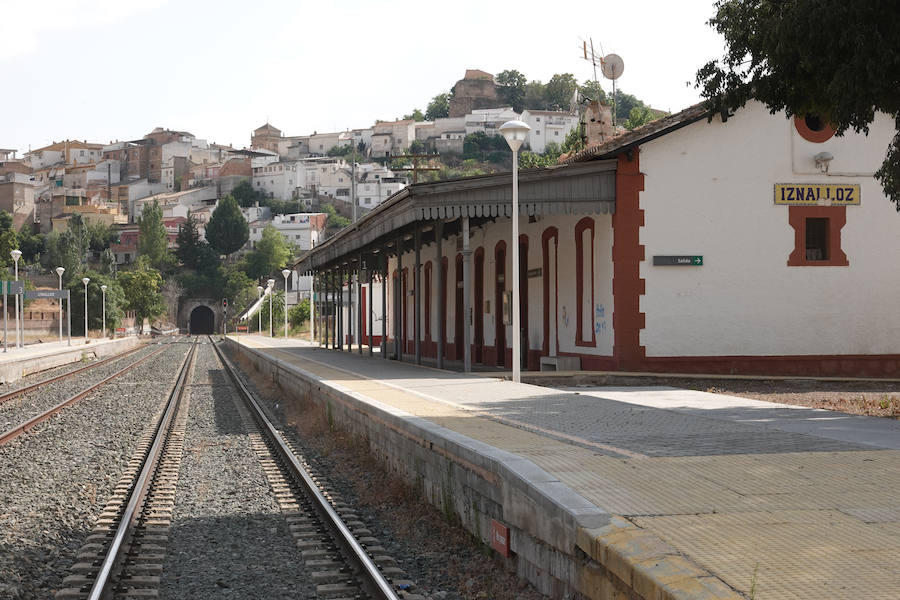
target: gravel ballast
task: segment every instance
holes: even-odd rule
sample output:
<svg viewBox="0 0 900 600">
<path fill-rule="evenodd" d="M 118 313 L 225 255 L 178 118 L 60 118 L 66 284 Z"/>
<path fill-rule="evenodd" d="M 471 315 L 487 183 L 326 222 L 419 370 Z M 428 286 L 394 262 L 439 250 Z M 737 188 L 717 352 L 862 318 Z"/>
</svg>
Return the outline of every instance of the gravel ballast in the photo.
<svg viewBox="0 0 900 600">
<path fill-rule="evenodd" d="M 172 386 L 189 345 L 175 344 L 119 380 L 115 380 L 0 449 L 0 598 L 52 598 L 73 563 L 77 552 L 132 455 L 138 440 L 158 412 Z"/>
<path fill-rule="evenodd" d="M 303 598 L 315 596 L 315 586 L 310 583 L 284 517 L 279 509 L 256 454 L 252 448 L 245 425 L 235 404 L 234 392 L 209 344 L 203 344 L 198 350 L 190 393 L 190 403 L 184 454 L 182 458 L 160 594 L 160 598 L 197 600 L 227 598 Z"/>
<path fill-rule="evenodd" d="M 277 425 L 320 476 L 328 482 L 327 487 L 341 497 L 350 506 L 399 565 L 420 588 L 417 592 L 435 600 L 465 600 L 479 598 L 502 600 L 538 600 L 546 598 L 525 581 L 509 571 L 497 555 L 466 531 L 447 521 L 441 512 L 423 500 L 404 482 L 385 470 L 373 457 L 364 441 L 343 432 L 332 430 L 323 411 L 311 403 L 285 402 L 283 392 L 253 370 L 249 363 L 230 353 L 229 357 L 241 369 L 246 381 L 277 421 Z"/>
</svg>

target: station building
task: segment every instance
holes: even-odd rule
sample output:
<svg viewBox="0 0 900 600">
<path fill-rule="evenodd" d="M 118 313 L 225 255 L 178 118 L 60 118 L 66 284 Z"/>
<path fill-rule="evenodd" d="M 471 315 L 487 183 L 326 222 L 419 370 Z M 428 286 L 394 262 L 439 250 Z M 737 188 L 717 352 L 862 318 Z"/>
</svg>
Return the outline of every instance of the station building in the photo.
<svg viewBox="0 0 900 600">
<path fill-rule="evenodd" d="M 528 370 L 544 368 L 684 373 L 846 376 L 899 376 L 900 368 L 900 313 L 894 307 L 900 295 L 900 217 L 874 177 L 895 131 L 892 118 L 878 114 L 867 135 L 848 132 L 840 137 L 816 117 L 788 118 L 753 101 L 732 115 L 712 115 L 700 104 L 579 152 L 558 166 L 519 172 L 520 239 L 511 241 L 512 178 L 510 173 L 408 186 L 354 224 L 299 258 L 297 270 L 316 274 L 320 339 L 332 347 L 360 341 L 384 347 L 386 356 L 511 367 L 511 252 L 520 252 L 521 361 Z"/>
</svg>

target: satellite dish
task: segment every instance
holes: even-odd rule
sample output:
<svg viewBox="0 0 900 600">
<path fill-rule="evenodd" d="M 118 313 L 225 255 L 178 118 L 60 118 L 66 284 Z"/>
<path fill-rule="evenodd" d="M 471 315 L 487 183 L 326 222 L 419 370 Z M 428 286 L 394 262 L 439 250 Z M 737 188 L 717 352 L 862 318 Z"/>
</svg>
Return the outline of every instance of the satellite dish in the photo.
<svg viewBox="0 0 900 600">
<path fill-rule="evenodd" d="M 622 58 L 615 54 L 609 54 L 601 60 L 601 70 L 605 78 L 612 80 L 615 80 L 621 76 L 624 70 L 624 63 Z"/>
</svg>

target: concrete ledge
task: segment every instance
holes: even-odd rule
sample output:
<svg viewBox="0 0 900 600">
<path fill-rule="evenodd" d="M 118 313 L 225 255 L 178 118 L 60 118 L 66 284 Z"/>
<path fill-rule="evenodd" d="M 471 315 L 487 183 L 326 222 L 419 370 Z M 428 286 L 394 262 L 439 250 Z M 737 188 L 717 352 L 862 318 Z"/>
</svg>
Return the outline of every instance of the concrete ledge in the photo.
<svg viewBox="0 0 900 600">
<path fill-rule="evenodd" d="M 365 439 L 373 455 L 419 490 L 424 498 L 490 546 L 492 519 L 509 527 L 509 567 L 531 582 L 540 592 L 555 598 L 587 597 L 638 600 L 663 599 L 737 599 L 742 597 L 660 539 L 623 518 L 609 515 L 529 460 L 445 428 L 332 383 L 286 361 L 227 338 L 227 348 L 248 358 L 258 372 L 279 386 L 285 393 L 284 401 L 303 398 L 321 406 L 332 424 Z"/>
<path fill-rule="evenodd" d="M 136 347 L 144 343 L 140 338 L 133 336 L 111 340 L 93 340 L 88 344 L 78 343 L 71 346 L 62 346 L 56 345 L 43 348 L 29 347 L 19 350 L 11 350 L 0 358 L 0 383 L 9 383 L 31 374 L 64 365 L 80 361 L 86 358 L 101 358 L 121 353 Z"/>
</svg>

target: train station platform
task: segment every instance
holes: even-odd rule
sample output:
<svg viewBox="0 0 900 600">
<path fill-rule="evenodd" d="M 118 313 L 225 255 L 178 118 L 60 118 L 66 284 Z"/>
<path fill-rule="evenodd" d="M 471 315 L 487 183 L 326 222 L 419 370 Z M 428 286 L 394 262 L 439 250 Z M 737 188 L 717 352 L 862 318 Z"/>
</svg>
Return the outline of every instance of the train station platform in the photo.
<svg viewBox="0 0 900 600">
<path fill-rule="evenodd" d="M 27 375 L 89 358 L 101 358 L 124 352 L 139 345 L 142 340 L 136 336 L 124 336 L 116 339 L 92 339 L 86 344 L 83 337 L 73 338 L 70 346 L 68 340 L 29 344 L 22 348 L 17 348 L 10 344 L 4 353 L 0 344 L 0 384 L 13 382 Z"/>
<path fill-rule="evenodd" d="M 509 551 L 509 563 L 544 592 L 558 598 L 577 591 L 591 598 L 663 598 L 846 599 L 900 597 L 900 421 L 857 416 L 666 387 L 605 387 L 552 388 L 508 382 L 499 377 L 457 373 L 319 348 L 301 341 L 243 335 L 226 342 L 291 394 L 304 395 L 326 406 L 333 421 L 366 437 L 372 451 L 423 491 L 423 495 L 499 551 Z"/>
</svg>

